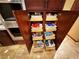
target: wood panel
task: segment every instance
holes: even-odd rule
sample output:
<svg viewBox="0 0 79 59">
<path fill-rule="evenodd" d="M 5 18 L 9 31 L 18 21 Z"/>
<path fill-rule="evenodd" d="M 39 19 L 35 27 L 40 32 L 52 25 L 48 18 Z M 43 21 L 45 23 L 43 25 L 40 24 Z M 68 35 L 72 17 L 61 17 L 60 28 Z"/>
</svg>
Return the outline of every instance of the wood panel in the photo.
<svg viewBox="0 0 79 59">
<path fill-rule="evenodd" d="M 4 46 L 13 45 L 15 43 L 13 41 L 6 30 L 1 30 L 0 33 L 0 43 Z"/>
<path fill-rule="evenodd" d="M 79 11 L 79 0 L 75 0 L 75 1 L 71 9 L 73 11 Z"/>
<path fill-rule="evenodd" d="M 65 2 L 65 0 L 48 0 L 47 9 L 50 10 L 62 10 Z"/>
<path fill-rule="evenodd" d="M 56 26 L 57 24 L 58 30 L 56 32 L 56 41 L 55 39 L 56 49 L 57 49 L 67 34 L 73 24 L 77 18 L 79 14 L 77 13 L 79 12 L 71 11 L 62 11 L 58 12 L 58 20 Z M 30 21 L 28 20 L 30 20 L 26 11 L 15 11 L 15 16 L 16 16 L 19 27 L 20 30 L 22 34 L 26 44 L 29 51 L 31 50 L 32 44 L 31 36 L 29 35 L 31 35 L 30 30 Z M 45 15 L 44 16 L 45 18 Z"/>
<path fill-rule="evenodd" d="M 58 17 L 57 25 L 58 29 L 56 33 L 56 48 L 58 48 L 58 47 L 61 43 L 67 34 L 70 29 L 74 23 L 78 16 L 78 12 L 62 12 L 64 13 L 60 13 Z"/>
<path fill-rule="evenodd" d="M 27 10 L 35 11 L 46 10 L 62 10 L 65 2 L 65 0 L 25 0 Z"/>
<path fill-rule="evenodd" d="M 32 44 L 32 40 L 30 38 L 30 25 L 29 18 L 26 11 L 21 11 L 17 10 L 19 11 L 15 11 L 15 15 L 17 19 L 17 22 L 19 26 L 19 28 L 22 34 L 27 47 L 28 51 L 30 52 Z"/>
<path fill-rule="evenodd" d="M 27 10 L 43 10 L 44 8 L 44 0 L 25 0 Z"/>
</svg>

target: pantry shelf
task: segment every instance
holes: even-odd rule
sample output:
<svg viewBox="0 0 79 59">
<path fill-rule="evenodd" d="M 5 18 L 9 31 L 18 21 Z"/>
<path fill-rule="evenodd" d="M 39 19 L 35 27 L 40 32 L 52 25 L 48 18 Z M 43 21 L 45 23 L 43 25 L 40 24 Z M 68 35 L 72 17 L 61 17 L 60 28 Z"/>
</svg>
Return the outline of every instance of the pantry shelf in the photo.
<svg viewBox="0 0 79 59">
<path fill-rule="evenodd" d="M 55 49 L 55 44 L 53 40 L 55 40 L 56 37 L 54 31 L 56 31 L 57 29 L 56 23 L 58 21 L 57 14 L 51 15 L 48 14 L 46 15 L 47 14 L 42 12 L 42 14 L 40 13 L 39 14 L 41 14 L 41 15 L 33 15 L 33 14 L 35 14 L 34 12 L 32 15 L 30 15 L 32 17 L 30 18 L 30 23 L 31 23 L 31 33 L 32 35 L 31 36 L 32 36 L 32 41 L 33 41 L 33 49 L 34 49 L 34 52 L 38 50 L 38 51 L 44 50 L 45 48 L 46 50 L 52 50 L 52 49 Z M 46 16 L 45 15 L 46 15 Z"/>
</svg>

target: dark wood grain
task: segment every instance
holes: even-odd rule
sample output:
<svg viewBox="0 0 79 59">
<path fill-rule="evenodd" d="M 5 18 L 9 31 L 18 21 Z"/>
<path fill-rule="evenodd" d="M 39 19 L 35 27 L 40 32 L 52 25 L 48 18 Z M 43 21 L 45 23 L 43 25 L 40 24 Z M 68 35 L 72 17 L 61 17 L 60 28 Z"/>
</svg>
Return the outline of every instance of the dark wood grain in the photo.
<svg viewBox="0 0 79 59">
<path fill-rule="evenodd" d="M 27 10 L 34 11 L 39 11 L 42 10 L 40 11 L 47 10 L 62 10 L 65 2 L 65 0 L 25 0 L 25 2 Z"/>
<path fill-rule="evenodd" d="M 79 11 L 79 0 L 75 0 L 75 1 L 71 9 L 73 11 Z"/>
<path fill-rule="evenodd" d="M 27 47 L 28 51 L 30 52 L 32 44 L 32 40 L 30 38 L 30 25 L 29 18 L 26 11 L 15 11 L 15 15 L 17 19 L 17 22 L 19 26 L 19 28 L 22 34 Z"/>
<path fill-rule="evenodd" d="M 15 43 L 13 41 L 6 30 L 1 30 L 0 33 L 0 43 L 4 46 L 13 45 Z"/>
<path fill-rule="evenodd" d="M 64 13 L 60 13 L 60 16 L 59 14 L 57 24 L 58 30 L 56 32 L 56 47 L 57 49 L 65 37 L 72 26 L 76 20 L 78 16 L 78 12 L 62 12 Z"/>
<path fill-rule="evenodd" d="M 43 10 L 44 8 L 44 0 L 25 0 L 26 6 L 27 9 L 30 10 Z"/>
<path fill-rule="evenodd" d="M 48 5 L 47 6 L 48 8 L 46 9 L 51 10 L 62 10 L 65 2 L 65 0 L 48 0 Z"/>
<path fill-rule="evenodd" d="M 77 18 L 79 14 L 78 14 L 78 12 L 75 12 L 75 11 L 59 11 L 57 12 L 55 11 L 56 13 L 58 13 L 58 20 L 56 24 L 58 28 L 57 28 L 57 31 L 56 31 L 56 40 L 55 39 L 56 49 L 57 49 L 65 37 Z M 24 38 L 25 42 L 29 51 L 31 50 L 31 47 L 32 47 L 32 39 L 31 39 L 31 33 L 30 33 L 30 21 L 29 21 L 30 20 L 28 16 L 28 14 L 27 11 L 15 11 L 15 15 L 17 19 L 18 25 L 19 25 L 19 28 L 23 36 L 23 37 Z M 43 11 L 44 14 L 43 15 L 44 20 L 43 20 L 43 27 L 45 26 L 44 24 L 45 24 L 45 17 L 46 17 L 46 14 L 47 12 L 46 11 L 45 12 Z M 53 11 L 52 11 L 53 12 Z M 43 28 L 44 29 L 44 28 Z M 45 31 L 45 30 L 44 31 Z"/>
</svg>

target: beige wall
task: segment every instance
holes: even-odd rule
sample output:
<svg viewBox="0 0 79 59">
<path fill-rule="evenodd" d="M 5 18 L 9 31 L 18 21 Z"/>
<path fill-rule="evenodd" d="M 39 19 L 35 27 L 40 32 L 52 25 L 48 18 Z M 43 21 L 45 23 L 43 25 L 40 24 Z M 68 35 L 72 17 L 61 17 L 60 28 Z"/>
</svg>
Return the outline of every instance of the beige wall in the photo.
<svg viewBox="0 0 79 59">
<path fill-rule="evenodd" d="M 63 10 L 71 10 L 73 4 L 75 0 L 66 0 Z"/>
<path fill-rule="evenodd" d="M 70 30 L 68 34 L 72 37 L 77 41 L 79 41 L 79 16 L 76 21 Z"/>
</svg>

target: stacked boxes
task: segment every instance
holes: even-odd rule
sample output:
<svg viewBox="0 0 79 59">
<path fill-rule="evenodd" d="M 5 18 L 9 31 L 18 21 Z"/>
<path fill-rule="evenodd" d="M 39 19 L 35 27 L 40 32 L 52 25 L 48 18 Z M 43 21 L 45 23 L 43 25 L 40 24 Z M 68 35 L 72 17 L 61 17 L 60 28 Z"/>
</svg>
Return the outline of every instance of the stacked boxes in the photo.
<svg viewBox="0 0 79 59">
<path fill-rule="evenodd" d="M 31 21 L 30 19 L 31 23 L 31 31 L 32 35 L 33 45 L 34 50 L 32 51 L 43 51 L 45 49 L 46 50 L 50 50 L 51 48 L 51 50 L 55 49 L 55 45 L 54 41 L 55 37 L 55 33 L 54 33 L 57 29 L 57 27 L 55 23 L 54 22 L 58 20 L 57 15 L 58 14 L 50 15 L 52 14 L 48 14 L 47 16 L 46 14 L 46 20 L 47 21 L 43 20 L 42 15 L 31 15 L 31 19 L 30 17 Z M 45 25 L 46 26 L 43 25 L 44 23 Z M 40 23 L 40 21 L 41 21 L 41 22 Z M 46 22 L 43 22 L 44 21 Z M 44 29 L 45 29 L 45 30 L 44 31 Z"/>
<path fill-rule="evenodd" d="M 42 24 L 40 23 L 32 23 L 31 30 L 33 32 L 42 32 L 43 31 Z"/>
</svg>

